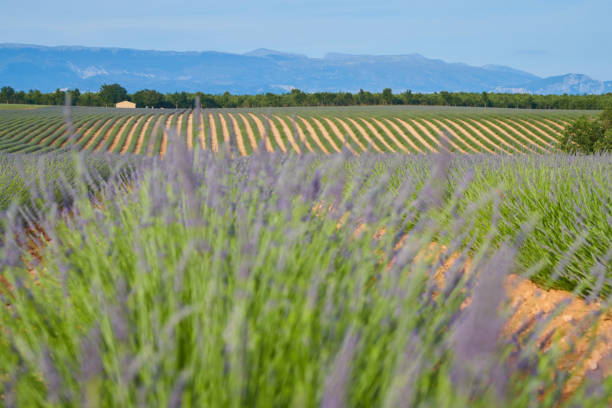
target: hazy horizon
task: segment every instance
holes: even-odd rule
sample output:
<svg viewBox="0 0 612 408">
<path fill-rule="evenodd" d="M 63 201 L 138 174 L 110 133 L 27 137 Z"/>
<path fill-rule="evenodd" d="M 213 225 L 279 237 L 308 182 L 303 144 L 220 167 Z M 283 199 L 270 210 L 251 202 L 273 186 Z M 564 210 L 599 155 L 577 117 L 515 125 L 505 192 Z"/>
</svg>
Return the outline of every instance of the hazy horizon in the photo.
<svg viewBox="0 0 612 408">
<path fill-rule="evenodd" d="M 123 2 L 117 0 L 83 4 L 74 0 L 55 2 L 36 0 L 27 4 L 16 3 L 3 6 L 4 21 L 0 26 L 0 41 L 4 43 L 36 44 L 49 46 L 70 45 L 92 47 L 113 47 L 170 51 L 215 51 L 241 54 L 254 49 L 265 48 L 320 57 L 329 52 L 376 55 L 420 54 L 426 57 L 479 66 L 491 64 L 508 66 L 544 77 L 574 73 L 585 74 L 600 80 L 612 80 L 612 58 L 607 41 L 612 37 L 612 29 L 607 20 L 612 13 L 612 3 L 604 0 L 542 0 L 538 2 L 518 0 L 510 4 L 495 4 L 482 0 L 469 0 L 458 4 L 449 0 L 433 0 L 426 4 L 421 2 L 392 0 L 383 3 L 361 0 L 296 1 L 289 5 L 279 0 L 263 0 L 256 3 L 239 0 L 229 4 L 180 0 L 170 3 L 158 0 Z"/>
</svg>

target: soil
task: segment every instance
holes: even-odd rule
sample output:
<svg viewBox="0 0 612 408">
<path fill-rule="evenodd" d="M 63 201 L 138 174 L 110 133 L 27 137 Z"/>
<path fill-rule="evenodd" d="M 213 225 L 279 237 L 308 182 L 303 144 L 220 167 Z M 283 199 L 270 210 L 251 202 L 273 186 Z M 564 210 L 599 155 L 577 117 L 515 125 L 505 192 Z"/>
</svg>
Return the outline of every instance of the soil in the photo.
<svg viewBox="0 0 612 408">
<path fill-rule="evenodd" d="M 199 116 L 200 114 L 199 120 L 200 118 L 198 133 L 199 131 L 199 138 L 201 146 L 202 149 L 206 149 L 205 127 L 204 116 L 202 112 L 200 112 Z"/>
<path fill-rule="evenodd" d="M 133 116 L 128 119 L 117 133 L 113 141 L 109 147 L 107 152 L 114 152 L 118 144 L 122 134 L 124 133 L 126 128 L 130 125 L 132 124 L 137 125 L 135 124 L 139 123 L 141 118 L 139 119 L 134 123 L 135 116 Z"/>
<path fill-rule="evenodd" d="M 187 130 L 186 143 L 188 150 L 192 150 L 193 148 L 193 117 L 195 113 L 196 112 L 192 111 L 188 114 L 187 125 Z"/>
<path fill-rule="evenodd" d="M 354 155 L 358 155 L 351 145 L 347 143 L 347 142 L 342 134 L 338 132 L 332 131 L 336 137 L 342 145 L 342 147 L 338 147 L 334 140 L 332 136 L 328 131 L 320 120 L 312 116 L 312 120 L 323 135 L 334 148 L 337 151 L 341 151 L 341 149 L 345 147 Z"/>
<path fill-rule="evenodd" d="M 388 151 L 395 153 L 396 151 L 393 147 L 389 145 L 385 139 L 380 134 L 369 121 L 363 118 L 359 118 L 360 121 L 365 124 L 365 125 L 376 138 L 387 150 Z M 399 149 L 403 149 L 403 146 L 400 144 L 397 145 L 401 148 Z"/>
<path fill-rule="evenodd" d="M 297 119 L 299 119 L 304 125 L 305 126 L 308 133 L 315 143 L 321 150 L 325 155 L 329 155 L 329 152 L 327 148 L 323 145 L 316 132 L 312 126 L 307 120 L 303 118 L 298 116 Z"/>
<path fill-rule="evenodd" d="M 516 121 L 510 120 L 511 119 L 506 119 L 506 123 L 508 124 L 516 127 L 526 134 L 533 138 L 533 139 L 537 140 L 545 145 L 549 148 L 553 148 L 555 146 L 553 146 L 547 141 L 541 138 L 536 134 L 531 131 Z M 498 123 L 501 119 L 497 119 Z"/>
<path fill-rule="evenodd" d="M 224 114 L 218 114 L 219 119 L 220 119 L 223 138 L 226 149 L 229 148 L 230 140 L 230 134 L 227 122 L 225 117 Z"/>
<path fill-rule="evenodd" d="M 516 143 L 524 149 L 528 150 L 531 152 L 535 153 L 531 146 L 525 144 L 521 142 L 521 140 L 516 137 L 515 137 L 499 126 L 492 122 L 488 120 L 482 119 L 482 122 L 488 125 L 506 137 L 513 140 Z"/>
<path fill-rule="evenodd" d="M 495 146 L 492 142 L 489 137 L 485 136 L 481 131 L 470 123 L 466 121 L 460 119 L 456 119 L 456 122 L 462 124 L 474 133 L 480 138 Z M 507 149 L 506 146 L 498 145 L 494 148 L 503 150 L 506 153 L 511 155 L 513 152 Z M 497 139 L 497 137 L 494 138 Z"/>
<path fill-rule="evenodd" d="M 332 130 L 332 131 L 341 142 L 348 147 L 351 152 L 356 155 L 360 154 L 352 147 L 352 143 L 349 142 L 344 136 L 335 123 L 330 119 L 326 117 L 324 119 L 329 126 Z M 362 152 L 365 151 L 365 148 L 357 138 L 348 134 L 352 141 L 355 142 Z M 320 123 L 316 118 L 315 121 Z"/>
<path fill-rule="evenodd" d="M 209 119 L 210 126 L 211 132 L 211 147 L 212 151 L 216 153 L 217 152 L 219 151 L 219 141 L 217 131 L 216 123 L 215 123 L 213 115 L 209 113 L 208 117 Z"/>
<path fill-rule="evenodd" d="M 272 133 L 277 144 L 283 153 L 286 153 L 287 151 L 285 144 L 278 129 L 275 124 L 276 123 L 273 123 L 272 119 L 268 117 L 265 118 L 268 122 Z"/>
<path fill-rule="evenodd" d="M 410 134 L 413 137 L 417 140 L 423 145 L 431 152 L 437 152 L 437 149 L 430 145 L 427 141 L 423 139 L 419 133 L 412 127 L 412 125 L 401 119 L 397 118 L 395 118 Z"/>
<path fill-rule="evenodd" d="M 368 148 L 362 143 L 353 130 L 348 124 L 341 119 L 339 118 L 333 118 L 341 125 L 345 131 L 351 138 L 361 149 L 364 153 Z M 378 146 L 374 145 L 374 149 L 378 152 L 382 152 Z M 333 124 L 333 121 L 329 119 L 325 119 L 331 124 Z"/>
<path fill-rule="evenodd" d="M 402 131 L 396 123 L 384 117 L 385 122 L 398 134 L 399 134 L 404 141 L 413 149 L 418 153 L 424 154 L 424 151 L 418 146 L 406 135 L 404 131 Z M 384 126 L 384 124 L 380 122 L 376 119 L 372 119 L 383 128 L 388 130 L 388 128 Z"/>
<path fill-rule="evenodd" d="M 241 120 L 243 121 L 249 142 L 251 146 L 253 152 L 254 152 L 258 151 L 259 147 L 254 133 L 250 123 L 246 117 L 241 112 L 237 115 L 240 116 Z"/>
<path fill-rule="evenodd" d="M 521 339 L 534 327 L 536 321 L 546 322 L 538 338 L 542 353 L 550 350 L 553 338 L 563 354 L 559 361 L 559 369 L 572 374 L 563 391 L 566 396 L 572 394 L 583 382 L 587 376 L 603 378 L 612 376 L 612 311 L 598 302 L 589 302 L 566 291 L 541 288 L 531 281 L 516 274 L 509 274 L 504 281 L 508 310 L 512 311 L 505 324 L 500 336 L 509 340 L 522 330 Z M 445 273 L 460 255 L 454 253 L 437 271 L 434 277 L 440 287 L 444 287 Z M 443 245 L 431 244 L 424 255 L 433 255 L 434 260 L 447 250 Z M 469 299 L 463 306 L 469 308 Z M 465 267 L 469 271 L 469 260 Z"/>
<path fill-rule="evenodd" d="M 466 131 L 462 128 L 458 126 L 459 131 L 470 141 L 485 151 L 492 154 L 497 154 L 493 150 L 489 149 L 486 145 L 482 144 L 479 140 L 473 137 L 470 133 Z M 431 119 L 439 128 L 443 128 L 457 140 L 463 140 L 452 128 L 442 121 L 437 119 Z M 479 151 L 464 141 L 463 143 L 469 146 L 472 151 L 478 153 Z"/>
<path fill-rule="evenodd" d="M 467 154 L 468 153 L 461 145 L 456 143 L 453 139 L 458 140 L 457 135 L 453 132 L 450 131 L 446 128 L 442 128 L 437 124 L 424 119 L 421 120 L 428 126 L 433 129 L 438 133 L 439 137 L 444 139 L 447 143 L 461 153 Z M 444 130 L 454 138 L 452 139 L 447 136 L 447 134 L 443 130 Z"/>
<path fill-rule="evenodd" d="M 106 133 L 103 137 L 99 144 L 95 147 L 94 151 L 99 152 L 106 143 L 108 139 L 120 121 L 119 119 Z M 115 145 L 115 141 L 117 141 L 122 133 L 128 125 L 135 117 L 130 117 L 122 124 L 120 128 L 116 133 L 114 137 L 112 145 Z"/>
<path fill-rule="evenodd" d="M 401 150 L 406 153 L 410 153 L 410 150 L 406 148 L 406 146 L 399 141 L 395 136 L 383 123 L 373 118 L 370 119 L 386 134 L 388 138 L 392 140 L 400 149 Z"/>
<path fill-rule="evenodd" d="M 88 149 L 99 136 L 109 122 L 110 122 L 115 118 L 108 118 L 104 123 L 95 133 L 92 137 L 90 137 L 84 147 L 84 149 Z"/>
<path fill-rule="evenodd" d="M 237 121 L 233 115 L 229 113 L 227 114 L 232 122 L 232 123 L 234 130 L 234 134 L 236 138 L 236 142 L 239 153 L 243 156 L 246 156 L 247 154 L 244 143 L 244 139 L 242 133 L 242 132 Z"/>
<path fill-rule="evenodd" d="M 344 118 L 353 125 L 361 135 L 362 138 L 367 141 L 368 144 L 378 152 L 384 152 L 380 148 L 372 139 L 364 128 L 355 120 L 353 118 L 347 117 L 348 118 Z M 343 122 L 338 118 L 339 122 L 344 126 L 344 122 Z M 350 129 L 349 125 L 346 127 Z"/>
<path fill-rule="evenodd" d="M 249 116 L 252 118 L 256 125 L 259 133 L 262 138 L 264 138 L 265 148 L 266 146 L 266 151 L 271 153 L 275 151 L 270 141 L 269 135 L 268 135 L 264 125 L 261 120 L 258 116 L 252 113 L 249 113 Z"/>
<path fill-rule="evenodd" d="M 155 116 L 150 116 L 146 121 L 142 129 L 138 138 L 137 143 L 134 150 L 134 153 L 138 153 L 140 151 L 144 138 L 146 132 L 151 122 Z M 120 152 L 122 154 L 126 153 L 130 146 L 136 130 L 138 126 L 137 127 L 137 123 L 131 130 L 125 143 Z"/>
<path fill-rule="evenodd" d="M 302 154 L 301 149 L 294 137 L 294 134 L 292 128 L 291 130 L 285 121 L 285 120 L 280 117 L 276 115 L 275 116 L 275 117 L 279 122 L 290 144 L 296 152 L 298 154 Z"/>
</svg>

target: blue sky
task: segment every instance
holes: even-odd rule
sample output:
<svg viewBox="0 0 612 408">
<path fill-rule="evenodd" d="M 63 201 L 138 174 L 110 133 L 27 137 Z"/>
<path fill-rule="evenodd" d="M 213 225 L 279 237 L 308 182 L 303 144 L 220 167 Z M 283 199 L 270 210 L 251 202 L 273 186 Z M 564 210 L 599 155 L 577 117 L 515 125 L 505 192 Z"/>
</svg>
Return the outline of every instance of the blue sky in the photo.
<svg viewBox="0 0 612 408">
<path fill-rule="evenodd" d="M 10 1 L 1 6 L 0 25 L 0 42 L 30 43 L 34 44 L 102 46 L 166 50 L 213 50 L 239 53 L 262 47 L 301 53 L 316 57 L 332 52 L 371 54 L 406 54 L 416 52 L 428 57 L 477 65 L 492 64 L 507 65 L 543 76 L 559 75 L 572 72 L 586 74 L 598 79 L 612 80 L 612 0 L 433 0 L 423 1 L 401 0 L 374 1 L 356 0 L 232 0 L 228 1 L 146 0 L 111 0 L 95 1 L 73 0 Z"/>
</svg>

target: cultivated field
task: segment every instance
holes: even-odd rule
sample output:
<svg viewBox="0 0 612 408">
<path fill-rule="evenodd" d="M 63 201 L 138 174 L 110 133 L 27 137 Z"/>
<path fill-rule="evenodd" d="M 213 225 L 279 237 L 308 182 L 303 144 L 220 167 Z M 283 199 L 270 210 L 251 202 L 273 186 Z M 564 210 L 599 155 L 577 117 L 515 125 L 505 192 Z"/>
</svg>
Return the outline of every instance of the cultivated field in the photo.
<svg viewBox="0 0 612 408">
<path fill-rule="evenodd" d="M 0 111 L 0 302 L 0 367 L 0 406 L 274 406 L 601 407 L 612 404 L 612 155 L 575 156 L 555 152 L 556 141 L 565 126 L 583 112 L 399 107 L 217 110 L 126 110 L 75 107 L 66 118 L 61 108 Z"/>
<path fill-rule="evenodd" d="M 2 215 L 0 294 L 7 307 L 0 307 L 0 395 L 8 406 L 394 406 L 479 407 L 504 406 L 606 406 L 612 399 L 609 297 L 611 278 L 611 156 L 578 157 L 562 155 L 334 155 L 252 155 L 243 158 L 207 151 L 194 154 L 178 144 L 170 145 L 164 160 L 140 156 L 52 154 L 0 154 L 5 196 L 21 196 L 20 206 L 9 203 Z M 545 292 L 549 285 L 575 293 Z"/>
<path fill-rule="evenodd" d="M 78 107 L 72 109 L 73 127 L 71 134 L 65 123 L 61 108 L 52 107 L 28 111 L 0 111 L 0 152 L 41 152 L 71 148 L 88 151 L 153 155 L 164 155 L 171 140 L 181 139 L 190 149 L 198 147 L 216 152 L 223 149 L 245 156 L 257 151 L 331 154 L 345 149 L 356 155 L 366 152 L 388 152 L 420 154 L 446 150 L 462 153 L 481 152 L 495 154 L 544 153 L 552 151 L 561 132 L 568 122 L 584 112 L 566 111 L 534 111 L 502 109 L 419 107 L 298 108 L 210 110 L 185 110 L 88 108 Z"/>
</svg>

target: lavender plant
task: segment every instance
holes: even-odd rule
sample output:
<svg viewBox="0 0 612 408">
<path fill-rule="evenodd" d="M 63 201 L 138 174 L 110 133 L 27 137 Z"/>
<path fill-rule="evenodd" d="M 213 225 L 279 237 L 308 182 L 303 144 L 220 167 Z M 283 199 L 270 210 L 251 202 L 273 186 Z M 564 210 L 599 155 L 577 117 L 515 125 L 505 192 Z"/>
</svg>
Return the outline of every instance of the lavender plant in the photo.
<svg viewBox="0 0 612 408">
<path fill-rule="evenodd" d="M 527 335 L 501 336 L 508 306 L 504 301 L 503 281 L 508 273 L 524 270 L 550 276 L 557 270 L 575 280 L 578 293 L 586 286 L 605 301 L 609 267 L 609 218 L 610 157 L 605 156 L 579 161 L 569 158 L 498 158 L 442 155 L 417 157 L 365 155 L 357 158 L 344 154 L 328 157 L 266 154 L 264 149 L 248 157 L 188 150 L 173 140 L 164 159 L 135 161 L 129 176 L 102 178 L 93 196 L 87 180 L 98 179 L 87 166 L 80 166 L 72 188 L 64 189 L 74 204 L 70 215 L 62 215 L 60 205 L 36 206 L 36 223 L 49 237 L 36 255 L 19 248 L 20 229 L 10 227 L 19 220 L 29 222 L 15 205 L 6 212 L 4 236 L 0 246 L 1 273 L 10 287 L 1 290 L 2 301 L 10 307 L 0 307 L 0 393 L 6 406 L 401 406 L 605 406 L 612 398 L 611 378 L 589 378 L 570 393 L 564 392 L 574 375 L 559 370 L 560 347 L 542 349 L 537 346 L 545 321 Z M 577 275 L 570 265 L 593 265 L 593 278 Z M 585 244 L 574 248 L 566 237 L 580 238 L 581 227 L 587 230 Z M 581 200 L 563 197 L 576 190 Z M 565 238 L 554 237 L 558 230 L 567 231 Z"/>
</svg>

